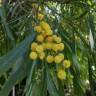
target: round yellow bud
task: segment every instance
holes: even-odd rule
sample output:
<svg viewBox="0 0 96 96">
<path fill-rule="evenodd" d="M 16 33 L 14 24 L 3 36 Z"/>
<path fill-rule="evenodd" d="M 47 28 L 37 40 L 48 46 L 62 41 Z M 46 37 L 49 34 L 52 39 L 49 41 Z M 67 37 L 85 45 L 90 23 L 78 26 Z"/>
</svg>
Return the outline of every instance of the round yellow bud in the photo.
<svg viewBox="0 0 96 96">
<path fill-rule="evenodd" d="M 45 43 L 45 49 L 51 49 L 52 47 L 52 43 Z"/>
<path fill-rule="evenodd" d="M 40 21 L 40 26 L 46 31 L 51 30 L 51 28 L 49 24 L 47 22 L 43 21 L 41 23 Z"/>
<path fill-rule="evenodd" d="M 66 78 L 66 72 L 64 71 L 65 70 L 59 69 L 57 73 L 57 77 L 61 80 L 67 79 Z"/>
<path fill-rule="evenodd" d="M 44 38 L 47 36 L 45 31 L 43 29 L 42 34 Z"/>
<path fill-rule="evenodd" d="M 45 31 L 47 36 L 49 36 L 53 34 L 53 32 L 50 28 L 48 31 L 48 29 Z"/>
<path fill-rule="evenodd" d="M 61 43 L 59 45 L 58 43 L 59 50 L 62 51 L 64 50 L 64 45 L 65 44 Z"/>
<path fill-rule="evenodd" d="M 39 33 L 43 31 L 42 30 L 41 26 L 36 26 L 35 25 L 34 30 Z"/>
<path fill-rule="evenodd" d="M 39 6 L 38 10 L 41 11 L 42 10 L 40 6 Z"/>
<path fill-rule="evenodd" d="M 48 36 L 46 39 L 47 42 L 52 42 L 53 41 L 53 37 L 52 36 Z"/>
<path fill-rule="evenodd" d="M 39 42 L 43 42 L 44 40 L 44 39 L 43 35 L 38 35 L 37 38 L 38 43 Z"/>
<path fill-rule="evenodd" d="M 63 61 L 64 59 L 64 54 L 60 53 L 57 55 L 60 56 Z"/>
<path fill-rule="evenodd" d="M 34 51 L 36 50 L 37 44 L 38 43 L 33 42 L 31 45 L 31 50 Z"/>
<path fill-rule="evenodd" d="M 60 43 L 61 42 L 61 38 L 56 36 L 57 35 L 53 35 L 53 38 L 56 43 Z"/>
<path fill-rule="evenodd" d="M 46 53 L 42 52 L 39 54 L 39 57 L 42 61 L 45 57 L 45 54 Z"/>
<path fill-rule="evenodd" d="M 43 21 L 40 22 L 41 27 L 45 29 L 46 27 L 50 28 L 50 26 L 47 22 Z"/>
<path fill-rule="evenodd" d="M 63 61 L 63 65 L 65 68 L 69 68 L 71 65 L 70 61 L 69 60 L 65 60 Z"/>
<path fill-rule="evenodd" d="M 47 36 L 54 34 L 53 33 L 49 24 L 44 21 L 40 22 L 40 25 L 42 28 L 42 30 L 43 28 Z"/>
<path fill-rule="evenodd" d="M 54 40 L 57 38 L 57 35 L 54 35 L 52 36 Z"/>
<path fill-rule="evenodd" d="M 55 56 L 54 60 L 56 64 L 58 64 L 62 62 L 62 60 L 61 56 L 57 55 L 58 56 Z"/>
<path fill-rule="evenodd" d="M 37 53 L 35 52 L 31 52 L 29 56 L 31 58 L 29 59 L 36 60 L 37 58 Z"/>
<path fill-rule="evenodd" d="M 59 37 L 55 37 L 54 40 L 56 43 L 61 43 L 61 38 Z"/>
<path fill-rule="evenodd" d="M 46 59 L 48 63 L 52 63 L 54 61 L 54 57 L 50 55 L 49 56 L 48 55 Z"/>
<path fill-rule="evenodd" d="M 53 44 L 52 46 L 52 50 L 56 52 L 60 49 L 59 48 L 58 44 Z"/>
<path fill-rule="evenodd" d="M 36 50 L 39 54 L 40 53 L 44 51 L 44 49 L 42 45 L 38 45 L 36 48 Z"/>
<path fill-rule="evenodd" d="M 44 19 L 44 15 L 40 13 L 38 15 L 38 19 L 40 20 Z"/>
<path fill-rule="evenodd" d="M 46 43 L 42 43 L 43 48 L 45 51 L 46 47 Z"/>
</svg>

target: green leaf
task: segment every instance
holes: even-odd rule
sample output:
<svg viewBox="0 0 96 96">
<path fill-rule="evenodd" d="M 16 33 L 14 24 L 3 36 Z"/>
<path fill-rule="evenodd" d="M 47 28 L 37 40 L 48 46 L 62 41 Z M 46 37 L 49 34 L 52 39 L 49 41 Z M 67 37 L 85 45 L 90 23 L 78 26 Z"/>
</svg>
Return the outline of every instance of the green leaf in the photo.
<svg viewBox="0 0 96 96">
<path fill-rule="evenodd" d="M 85 96 L 84 89 L 83 88 L 83 84 L 80 77 L 80 66 L 77 59 L 75 55 L 72 56 L 73 61 L 73 65 L 74 63 L 72 72 L 74 76 L 73 82 L 74 90 L 74 91 L 77 96 Z"/>
<path fill-rule="evenodd" d="M 51 96 L 59 96 L 58 91 L 52 79 L 50 72 L 48 68 L 48 65 L 46 68 L 47 81 L 47 88 L 50 95 Z"/>
<path fill-rule="evenodd" d="M 22 81 L 20 80 L 24 79 L 25 75 L 26 77 L 27 71 L 27 67 L 26 69 L 24 65 L 27 63 L 24 64 L 24 61 L 21 57 L 20 59 L 22 60 L 17 60 L 17 63 L 11 74 L 8 79 L 5 83 L 1 91 L 0 92 L 0 96 L 8 96 L 8 95 L 10 92 L 12 88 L 16 83 Z"/>
<path fill-rule="evenodd" d="M 74 92 L 76 95 L 77 96 L 85 96 L 85 93 L 83 89 L 82 83 L 79 76 L 75 75 L 73 80 Z"/>
<path fill-rule="evenodd" d="M 91 14 L 93 13 L 89 13 L 88 21 L 88 25 L 89 37 L 90 46 L 92 51 L 93 51 L 94 47 L 94 43 L 95 45 L 94 41 L 94 37 L 95 29 L 93 20 L 93 16 Z"/>
<path fill-rule="evenodd" d="M 9 27 L 7 22 L 6 21 L 6 17 L 4 15 L 4 10 L 5 12 L 4 7 L 1 7 L 0 10 L 0 15 L 2 22 L 4 28 L 7 35 L 10 39 L 10 40 L 14 41 L 14 38 L 12 33 Z"/>
<path fill-rule="evenodd" d="M 23 41 L 18 45 L 16 45 L 18 46 L 9 52 L 4 56 L 0 58 L 0 75 L 1 75 L 5 72 L 10 68 L 12 68 L 15 62 L 19 57 L 20 59 L 20 56 L 24 55 L 24 54 L 29 46 L 29 45 L 32 41 L 34 39 L 34 35 L 31 35 L 29 36 Z"/>
<path fill-rule="evenodd" d="M 25 90 L 26 96 L 30 96 L 32 89 L 32 88 L 34 84 L 34 82 L 32 82 L 32 79 L 34 72 L 36 64 L 36 61 L 33 61 L 30 71 L 28 75 L 26 84 L 25 88 L 24 92 Z"/>
</svg>

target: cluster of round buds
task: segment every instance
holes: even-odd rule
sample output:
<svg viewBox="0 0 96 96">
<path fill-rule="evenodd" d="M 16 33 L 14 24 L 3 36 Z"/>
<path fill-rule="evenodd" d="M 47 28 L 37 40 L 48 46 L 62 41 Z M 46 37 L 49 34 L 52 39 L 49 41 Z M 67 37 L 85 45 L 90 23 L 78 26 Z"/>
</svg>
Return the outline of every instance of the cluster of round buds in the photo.
<svg viewBox="0 0 96 96">
<path fill-rule="evenodd" d="M 66 69 L 70 67 L 70 65 L 71 65 L 69 60 L 65 60 L 64 58 L 64 54 L 62 52 L 64 49 L 64 43 L 62 41 L 61 37 L 55 34 L 53 34 L 53 32 L 49 24 L 43 20 L 44 18 L 43 14 L 42 13 L 40 17 L 39 15 L 40 24 L 34 27 L 34 29 L 37 33 L 36 39 L 35 42 L 34 41 L 31 45 L 31 48 L 30 59 L 35 60 L 37 59 L 44 60 L 48 63 L 53 64 L 51 63 L 55 63 L 61 66 L 62 64 L 63 68 L 61 68 L 58 70 L 57 71 L 57 75 L 59 79 L 64 80 L 66 78 L 66 74 L 65 69 L 66 67 Z"/>
</svg>

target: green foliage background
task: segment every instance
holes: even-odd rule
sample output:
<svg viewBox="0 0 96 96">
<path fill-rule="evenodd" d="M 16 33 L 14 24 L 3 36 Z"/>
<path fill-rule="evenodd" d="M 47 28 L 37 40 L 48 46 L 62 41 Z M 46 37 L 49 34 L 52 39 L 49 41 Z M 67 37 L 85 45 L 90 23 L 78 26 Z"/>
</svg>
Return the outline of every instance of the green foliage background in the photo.
<svg viewBox="0 0 96 96">
<path fill-rule="evenodd" d="M 74 77 L 70 82 L 66 82 L 64 86 L 63 86 L 62 82 L 57 80 L 56 75 L 54 72 L 52 77 L 49 68 L 49 66 L 44 62 L 37 61 L 33 62 L 29 59 L 28 55 L 30 50 L 30 45 L 34 39 L 36 34 L 35 33 L 33 25 L 32 27 L 32 22 L 37 22 L 37 20 L 34 16 L 34 9 L 32 6 L 33 0 L 4 0 L 2 1 L 2 5 L 0 8 L 0 90 L 0 96 L 7 96 L 15 85 L 20 83 L 25 77 L 26 79 L 26 83 L 25 88 L 23 93 L 27 96 L 67 96 L 67 94 L 69 94 L 68 96 L 88 96 L 86 95 L 89 91 L 90 95 L 91 96 L 96 96 L 96 69 L 95 71 L 96 65 L 96 25 L 96 1 L 90 0 L 64 0 L 66 1 L 60 0 L 50 0 L 49 2 L 46 0 L 42 1 L 44 0 L 34 1 L 37 3 L 41 6 L 44 11 L 45 17 L 46 17 L 46 21 L 52 26 L 53 31 L 61 36 L 65 45 L 65 49 L 64 53 L 66 57 L 70 59 L 72 63 L 72 67 L 70 69 L 69 73 L 71 73 Z M 35 72 L 38 72 L 38 69 L 41 73 L 40 78 L 39 78 L 41 82 L 38 84 L 34 78 L 35 78 Z M 71 92 L 68 91 L 71 90 Z M 39 70 L 42 69 L 41 71 Z"/>
</svg>

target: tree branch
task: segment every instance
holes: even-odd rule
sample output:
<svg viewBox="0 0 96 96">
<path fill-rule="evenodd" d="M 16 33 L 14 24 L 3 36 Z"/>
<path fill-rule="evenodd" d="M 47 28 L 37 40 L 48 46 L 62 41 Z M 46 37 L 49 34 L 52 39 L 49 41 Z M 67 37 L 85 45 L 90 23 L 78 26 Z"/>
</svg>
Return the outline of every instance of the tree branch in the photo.
<svg viewBox="0 0 96 96">
<path fill-rule="evenodd" d="M 38 3 L 39 1 L 39 3 L 50 2 L 56 2 L 62 4 L 67 4 L 71 1 L 73 0 L 38 0 L 40 1 L 36 0 L 30 0 L 28 1 L 32 2 L 36 3 L 34 2 Z"/>
</svg>

